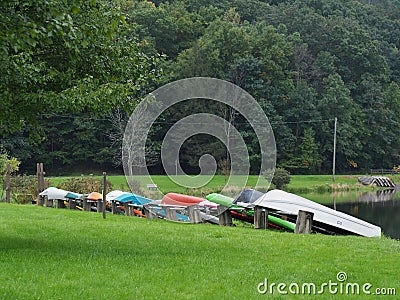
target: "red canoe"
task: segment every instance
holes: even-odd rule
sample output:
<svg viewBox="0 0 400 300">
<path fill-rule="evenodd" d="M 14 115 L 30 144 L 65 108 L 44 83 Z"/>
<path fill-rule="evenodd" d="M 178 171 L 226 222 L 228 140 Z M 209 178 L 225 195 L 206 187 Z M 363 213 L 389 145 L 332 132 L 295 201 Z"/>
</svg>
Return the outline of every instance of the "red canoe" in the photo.
<svg viewBox="0 0 400 300">
<path fill-rule="evenodd" d="M 218 205 L 214 203 L 202 198 L 182 194 L 174 193 L 167 193 L 162 199 L 161 204 L 174 205 L 181 206 L 202 205 L 206 206 L 215 207 Z"/>
</svg>

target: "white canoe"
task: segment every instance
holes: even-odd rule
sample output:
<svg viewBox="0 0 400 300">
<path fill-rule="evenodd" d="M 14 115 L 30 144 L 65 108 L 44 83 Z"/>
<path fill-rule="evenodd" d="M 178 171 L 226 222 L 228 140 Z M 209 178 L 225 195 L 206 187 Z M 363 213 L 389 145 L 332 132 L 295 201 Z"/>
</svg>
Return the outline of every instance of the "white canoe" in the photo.
<svg viewBox="0 0 400 300">
<path fill-rule="evenodd" d="M 339 211 L 337 211 L 297 195 L 278 190 L 271 190 L 262 196 L 254 202 L 254 206 L 259 206 L 267 208 L 291 215 L 297 215 L 299 210 L 302 210 L 314 213 L 313 220 L 319 223 L 323 226 L 324 224 L 329 225 L 329 227 L 340 229 L 341 231 L 348 232 L 368 237 L 381 237 L 381 228 L 362 220 Z"/>
</svg>

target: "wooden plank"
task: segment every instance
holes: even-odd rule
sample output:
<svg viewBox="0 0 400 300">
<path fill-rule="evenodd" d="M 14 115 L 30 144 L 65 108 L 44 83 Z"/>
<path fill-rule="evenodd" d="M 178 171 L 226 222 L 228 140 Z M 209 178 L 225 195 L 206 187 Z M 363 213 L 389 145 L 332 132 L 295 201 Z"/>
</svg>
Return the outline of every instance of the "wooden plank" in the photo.
<svg viewBox="0 0 400 300">
<path fill-rule="evenodd" d="M 296 234 L 307 234 L 311 233 L 312 229 L 312 224 L 314 213 L 306 211 L 300 210 L 299 210 L 296 222 L 295 231 Z"/>
</svg>

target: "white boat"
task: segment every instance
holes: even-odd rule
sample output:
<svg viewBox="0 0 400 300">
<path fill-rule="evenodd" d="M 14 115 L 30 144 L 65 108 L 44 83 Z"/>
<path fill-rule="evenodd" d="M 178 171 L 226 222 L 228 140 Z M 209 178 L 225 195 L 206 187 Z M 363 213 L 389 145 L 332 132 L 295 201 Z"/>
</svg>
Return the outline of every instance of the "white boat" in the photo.
<svg viewBox="0 0 400 300">
<path fill-rule="evenodd" d="M 350 233 L 368 237 L 381 237 L 381 228 L 362 220 L 339 211 L 337 211 L 297 195 L 278 190 L 271 190 L 262 196 L 254 202 L 254 206 L 261 206 L 280 213 L 290 215 L 297 216 L 299 210 L 307 211 L 314 213 L 313 220 L 313 225 L 327 231 L 343 233 Z"/>
</svg>

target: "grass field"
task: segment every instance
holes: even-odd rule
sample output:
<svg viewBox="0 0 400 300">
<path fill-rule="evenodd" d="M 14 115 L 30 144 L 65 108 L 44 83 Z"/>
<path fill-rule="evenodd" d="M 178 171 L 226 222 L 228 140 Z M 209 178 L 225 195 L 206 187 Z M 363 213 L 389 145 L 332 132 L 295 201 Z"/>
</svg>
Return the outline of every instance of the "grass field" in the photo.
<svg viewBox="0 0 400 300">
<path fill-rule="evenodd" d="M 336 277 L 339 272 L 346 272 L 347 280 L 343 283 L 371 284 L 370 292 L 374 293 L 377 288 L 394 288 L 400 294 L 400 242 L 386 238 L 341 237 L 318 235 L 299 235 L 269 231 L 262 231 L 241 227 L 223 227 L 212 225 L 187 225 L 160 220 L 150 220 L 108 214 L 104 221 L 100 214 L 84 212 L 0 203 L 0 299 L 262 299 L 269 298 L 270 292 L 260 296 L 256 287 L 267 278 L 268 284 L 277 283 L 296 284 L 301 287 L 305 283 L 314 283 L 318 291 L 323 283 L 340 283 Z M 332 295 L 326 286 L 320 299 L 375 299 L 376 295 L 349 296 L 338 290 L 336 295 Z M 280 295 L 274 287 L 274 299 L 309 299 L 311 295 Z M 381 299 L 397 299 L 399 296 L 388 296 Z"/>
<path fill-rule="evenodd" d="M 371 187 L 361 187 L 357 182 L 358 175 L 337 175 L 334 186 L 332 187 L 332 175 L 292 175 L 291 181 L 286 190 L 296 193 L 321 192 L 329 192 L 333 189 L 342 190 L 371 190 Z M 195 189 L 190 189 L 176 183 L 172 180 L 177 180 L 184 183 L 188 183 L 192 179 L 181 176 L 174 176 L 152 175 L 151 179 L 160 189 L 164 193 L 173 192 L 184 193 L 207 194 L 213 192 L 219 192 L 226 184 L 226 177 L 219 175 L 213 176 L 210 182 L 201 188 Z M 124 175 L 115 175 L 106 177 L 112 183 L 114 189 L 128 190 L 128 186 Z M 141 176 L 135 176 L 135 180 L 139 181 L 143 190 L 146 190 L 146 184 L 151 183 L 148 178 Z M 257 182 L 258 176 L 250 175 L 245 186 L 254 188 Z M 54 186 L 71 177 L 51 177 L 50 180 Z M 244 180 L 242 176 L 233 176 L 232 181 L 230 185 L 234 187 Z M 257 188 L 266 191 L 266 184 L 263 179 Z M 94 177 L 100 178 L 98 175 Z"/>
</svg>

